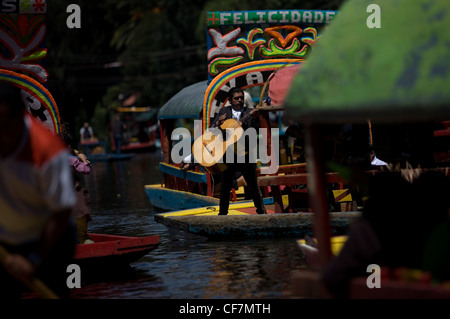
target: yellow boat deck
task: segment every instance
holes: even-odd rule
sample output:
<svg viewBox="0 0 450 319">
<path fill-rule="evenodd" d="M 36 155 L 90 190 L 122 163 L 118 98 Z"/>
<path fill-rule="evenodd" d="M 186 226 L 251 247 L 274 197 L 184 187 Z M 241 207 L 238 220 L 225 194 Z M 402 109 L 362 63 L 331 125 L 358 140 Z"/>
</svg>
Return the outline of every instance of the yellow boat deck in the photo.
<svg viewBox="0 0 450 319">
<path fill-rule="evenodd" d="M 219 211 L 219 205 L 215 205 L 213 206 L 209 206 L 176 211 L 157 214 L 163 217 L 178 216 L 192 216 L 196 215 L 203 216 L 214 215 L 218 215 Z M 243 215 L 256 214 L 256 209 L 254 206 L 253 201 L 249 200 L 244 202 L 242 200 L 238 202 L 231 202 L 229 206 L 228 215 Z M 268 214 L 272 214 L 276 212 L 275 211 L 272 205 L 265 205 Z M 287 196 L 283 196 L 283 200 L 286 204 L 288 200 Z"/>
</svg>

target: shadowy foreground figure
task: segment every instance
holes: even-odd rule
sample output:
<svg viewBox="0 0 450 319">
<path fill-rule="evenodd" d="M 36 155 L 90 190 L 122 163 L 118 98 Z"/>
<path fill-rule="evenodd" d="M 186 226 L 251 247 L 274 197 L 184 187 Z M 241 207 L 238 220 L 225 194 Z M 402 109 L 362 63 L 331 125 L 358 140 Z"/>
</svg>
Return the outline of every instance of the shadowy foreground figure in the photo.
<svg viewBox="0 0 450 319">
<path fill-rule="evenodd" d="M 444 273 L 450 279 L 450 271 L 448 266 L 443 272 L 443 264 L 449 266 L 449 243 L 446 244 L 447 250 L 436 251 L 436 245 L 431 243 L 436 241 L 436 231 L 448 224 L 448 217 L 450 186 L 450 179 L 441 173 L 434 171 L 428 171 L 423 173 L 412 183 L 405 180 L 400 172 L 382 172 L 372 177 L 369 192 L 369 197 L 365 205 L 361 220 L 351 228 L 349 237 L 340 254 L 329 262 L 323 270 L 323 281 L 332 295 L 343 298 L 348 297 L 350 279 L 359 276 L 367 276 L 367 266 L 373 264 L 390 268 L 405 267 L 414 269 L 429 270 L 435 278 L 439 271 Z M 439 273 L 441 279 L 446 276 Z M 432 256 L 443 256 L 436 259 Z"/>
<path fill-rule="evenodd" d="M 72 172 L 68 161 L 66 148 L 61 140 L 27 113 L 21 98 L 20 90 L 10 84 L 0 81 L 0 245 L 9 252 L 0 265 L 0 298 L 19 298 L 25 290 L 20 281 L 29 281 L 35 277 L 39 278 L 60 297 L 68 297 L 67 278 L 66 268 L 72 261 L 75 244 L 75 230 L 71 217 L 71 210 L 77 200 L 73 191 Z"/>
</svg>

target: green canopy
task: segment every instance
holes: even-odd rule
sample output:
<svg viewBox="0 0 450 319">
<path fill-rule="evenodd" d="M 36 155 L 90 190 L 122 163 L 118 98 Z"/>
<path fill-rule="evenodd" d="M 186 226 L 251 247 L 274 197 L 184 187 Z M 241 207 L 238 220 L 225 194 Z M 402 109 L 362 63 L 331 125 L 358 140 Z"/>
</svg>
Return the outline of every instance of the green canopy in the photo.
<svg viewBox="0 0 450 319">
<path fill-rule="evenodd" d="M 206 81 L 202 81 L 191 85 L 184 88 L 176 94 L 166 103 L 162 106 L 159 112 L 158 117 L 160 119 L 169 119 L 192 118 L 200 118 L 201 113 L 203 109 L 203 105 L 204 95 L 208 85 Z"/>
<path fill-rule="evenodd" d="M 450 8 L 448 0 L 387 0 L 383 1 L 369 0 L 350 0 L 341 7 L 339 13 L 320 37 L 308 59 L 294 79 L 285 102 L 286 116 L 305 123 L 338 123 L 371 119 L 381 122 L 415 121 L 422 120 L 446 120 L 450 118 Z M 367 22 L 374 22 L 374 11 L 367 12 L 370 4 L 379 5 L 380 28 L 370 28 Z"/>
</svg>

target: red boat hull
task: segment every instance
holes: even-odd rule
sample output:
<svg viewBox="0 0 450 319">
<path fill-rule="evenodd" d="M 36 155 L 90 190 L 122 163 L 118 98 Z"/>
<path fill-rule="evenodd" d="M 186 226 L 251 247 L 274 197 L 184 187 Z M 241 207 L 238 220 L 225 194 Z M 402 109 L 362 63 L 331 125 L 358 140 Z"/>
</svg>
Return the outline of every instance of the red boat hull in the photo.
<svg viewBox="0 0 450 319">
<path fill-rule="evenodd" d="M 109 270 L 113 266 L 125 265 L 138 260 L 144 256 L 149 252 L 157 248 L 160 243 L 160 236 L 156 235 L 155 236 L 135 237 L 120 236 L 99 234 L 89 234 L 90 238 L 95 242 L 91 244 L 78 244 L 75 253 L 75 262 L 82 267 L 85 266 L 89 268 L 107 266 Z"/>
</svg>

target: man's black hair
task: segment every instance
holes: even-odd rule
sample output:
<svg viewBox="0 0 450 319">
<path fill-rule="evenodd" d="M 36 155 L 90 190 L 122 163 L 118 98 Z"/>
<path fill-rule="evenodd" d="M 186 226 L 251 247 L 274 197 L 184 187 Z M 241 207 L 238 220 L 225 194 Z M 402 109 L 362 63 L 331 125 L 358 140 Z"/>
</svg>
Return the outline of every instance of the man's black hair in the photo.
<svg viewBox="0 0 450 319">
<path fill-rule="evenodd" d="M 231 101 L 231 100 L 235 93 L 242 93 L 240 92 L 244 93 L 243 89 L 242 89 L 238 87 L 234 87 L 230 89 L 228 93 L 228 97 L 230 101 Z"/>
</svg>

